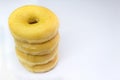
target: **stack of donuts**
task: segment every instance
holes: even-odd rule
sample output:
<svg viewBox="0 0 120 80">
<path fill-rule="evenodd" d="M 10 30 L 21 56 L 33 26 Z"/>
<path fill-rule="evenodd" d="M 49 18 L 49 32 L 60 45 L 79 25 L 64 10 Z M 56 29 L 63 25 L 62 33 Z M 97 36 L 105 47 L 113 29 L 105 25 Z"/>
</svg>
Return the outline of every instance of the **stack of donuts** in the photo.
<svg viewBox="0 0 120 80">
<path fill-rule="evenodd" d="M 17 54 L 18 59 L 23 66 L 29 71 L 34 72 L 45 72 L 50 70 L 54 68 L 58 61 L 58 49 L 59 37 L 58 27 L 59 29 L 59 24 L 57 16 L 50 10 L 44 7 L 35 5 L 27 5 L 16 9 L 16 10 L 12 12 L 9 18 L 9 27 L 12 34 L 14 38 L 15 44 L 16 56 Z"/>
</svg>

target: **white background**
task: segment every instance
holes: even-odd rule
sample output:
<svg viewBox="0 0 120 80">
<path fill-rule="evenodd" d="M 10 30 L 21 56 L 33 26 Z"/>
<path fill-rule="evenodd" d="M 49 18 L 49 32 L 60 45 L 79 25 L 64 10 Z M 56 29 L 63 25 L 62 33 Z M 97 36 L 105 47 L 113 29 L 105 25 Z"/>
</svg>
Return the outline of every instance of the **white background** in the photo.
<svg viewBox="0 0 120 80">
<path fill-rule="evenodd" d="M 120 80 L 120 1 L 118 0 L 33 0 L 35 1 L 29 0 L 1 0 L 0 3 L 0 30 L 2 34 L 0 36 L 1 42 L 2 42 L 0 46 L 1 50 L 0 57 L 2 65 L 2 67 L 0 63 L 0 80 L 10 80 L 10 78 L 14 78 L 16 80 L 41 80 L 39 79 L 48 80 L 53 80 L 51 79 L 58 80 Z M 54 70 L 44 74 L 34 74 L 28 72 L 23 70 L 16 70 L 18 69 L 14 64 L 14 57 L 12 52 L 11 51 L 14 47 L 12 43 L 12 39 L 8 28 L 8 17 L 12 11 L 18 7 L 19 7 L 27 4 L 34 4 L 41 5 L 47 7 L 53 11 L 59 18 L 60 22 L 60 30 L 61 38 L 59 50 L 60 58 L 59 62 L 57 66 Z M 14 74 L 21 75 L 26 74 L 26 79 L 22 78 L 20 79 Z M 40 77 L 35 79 L 35 75 L 40 76 Z M 47 78 L 47 76 L 52 76 L 51 78 Z M 44 79 L 43 79 L 41 75 L 43 75 Z M 20 71 L 18 72 L 15 71 Z M 31 76 L 33 75 L 34 77 Z"/>
</svg>

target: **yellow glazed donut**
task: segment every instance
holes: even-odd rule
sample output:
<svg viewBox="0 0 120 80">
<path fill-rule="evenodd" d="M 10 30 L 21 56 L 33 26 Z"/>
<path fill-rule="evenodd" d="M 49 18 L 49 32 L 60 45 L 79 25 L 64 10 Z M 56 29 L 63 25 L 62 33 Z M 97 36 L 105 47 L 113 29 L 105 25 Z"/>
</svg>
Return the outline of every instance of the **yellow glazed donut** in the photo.
<svg viewBox="0 0 120 80">
<path fill-rule="evenodd" d="M 34 43 L 32 44 L 23 42 L 16 40 L 15 39 L 16 45 L 16 46 L 20 51 L 28 54 L 28 53 L 32 55 L 42 55 L 51 53 L 58 45 L 59 39 L 59 34 L 57 34 L 54 38 L 46 42 L 42 43 Z"/>
<path fill-rule="evenodd" d="M 8 21 L 11 32 L 15 39 L 16 38 L 18 40 L 30 43 L 41 43 L 47 41 L 51 39 L 57 34 L 58 30 L 59 23 L 58 20 L 57 16 L 50 10 L 46 8 L 41 6 L 31 5 L 28 5 L 21 7 L 12 12 L 11 14 Z"/>
<path fill-rule="evenodd" d="M 50 53 L 51 54 L 43 55 L 33 55 L 35 56 L 23 53 L 16 48 L 16 53 L 20 61 L 21 60 L 23 62 L 28 64 L 32 66 L 40 64 L 45 64 L 52 60 L 57 54 L 58 53 L 58 49 L 57 48 Z"/>
<path fill-rule="evenodd" d="M 55 67 L 58 61 L 58 55 L 56 55 L 54 59 L 46 64 L 38 65 L 33 66 L 29 66 L 28 64 L 21 61 L 20 60 L 21 63 L 28 71 L 33 72 L 45 72 L 49 71 Z"/>
</svg>

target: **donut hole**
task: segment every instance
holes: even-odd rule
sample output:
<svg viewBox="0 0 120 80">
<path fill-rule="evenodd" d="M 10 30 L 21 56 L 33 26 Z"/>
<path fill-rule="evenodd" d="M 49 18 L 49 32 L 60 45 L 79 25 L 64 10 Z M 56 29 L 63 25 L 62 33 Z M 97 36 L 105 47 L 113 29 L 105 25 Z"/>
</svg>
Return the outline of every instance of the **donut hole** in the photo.
<svg viewBox="0 0 120 80">
<path fill-rule="evenodd" d="M 29 24 L 34 24 L 38 23 L 39 20 L 36 18 L 29 18 L 28 23 Z"/>
</svg>

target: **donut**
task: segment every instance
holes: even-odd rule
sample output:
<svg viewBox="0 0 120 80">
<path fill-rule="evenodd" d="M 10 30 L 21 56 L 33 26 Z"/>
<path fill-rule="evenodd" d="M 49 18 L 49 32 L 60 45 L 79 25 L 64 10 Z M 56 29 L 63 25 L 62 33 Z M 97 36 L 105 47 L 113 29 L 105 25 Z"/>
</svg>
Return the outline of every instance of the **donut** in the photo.
<svg viewBox="0 0 120 80">
<path fill-rule="evenodd" d="M 27 6 L 23 6 L 19 8 L 18 8 L 10 14 L 8 21 L 10 30 L 15 39 L 17 39 L 17 40 L 29 43 L 40 43 L 45 42 L 51 39 L 57 34 L 59 26 L 59 22 L 57 16 L 50 10 L 49 9 L 42 6 L 32 5 L 25 5 Z"/>
<path fill-rule="evenodd" d="M 40 73 L 49 71 L 55 67 L 58 61 L 58 55 L 56 55 L 53 60 L 52 60 L 46 64 L 37 65 L 33 66 L 28 66 L 30 65 L 21 61 L 20 62 L 25 68 L 26 69 L 31 72 L 36 72 L 34 73 L 42 72 Z"/>
<path fill-rule="evenodd" d="M 45 55 L 33 55 L 35 56 L 27 54 L 26 54 L 20 51 L 16 48 L 16 52 L 17 56 L 21 61 L 26 63 L 32 66 L 40 64 L 43 64 L 47 63 L 53 59 L 57 54 L 58 53 L 58 49 L 57 48 L 53 50 L 54 51 L 49 54 Z"/>
<path fill-rule="evenodd" d="M 21 52 L 25 53 L 29 54 L 28 53 L 32 55 L 43 55 L 51 53 L 58 45 L 59 39 L 59 34 L 57 34 L 54 38 L 46 42 L 42 43 L 36 43 L 30 44 L 32 43 L 27 43 L 16 40 L 15 39 L 16 46 Z"/>
</svg>

